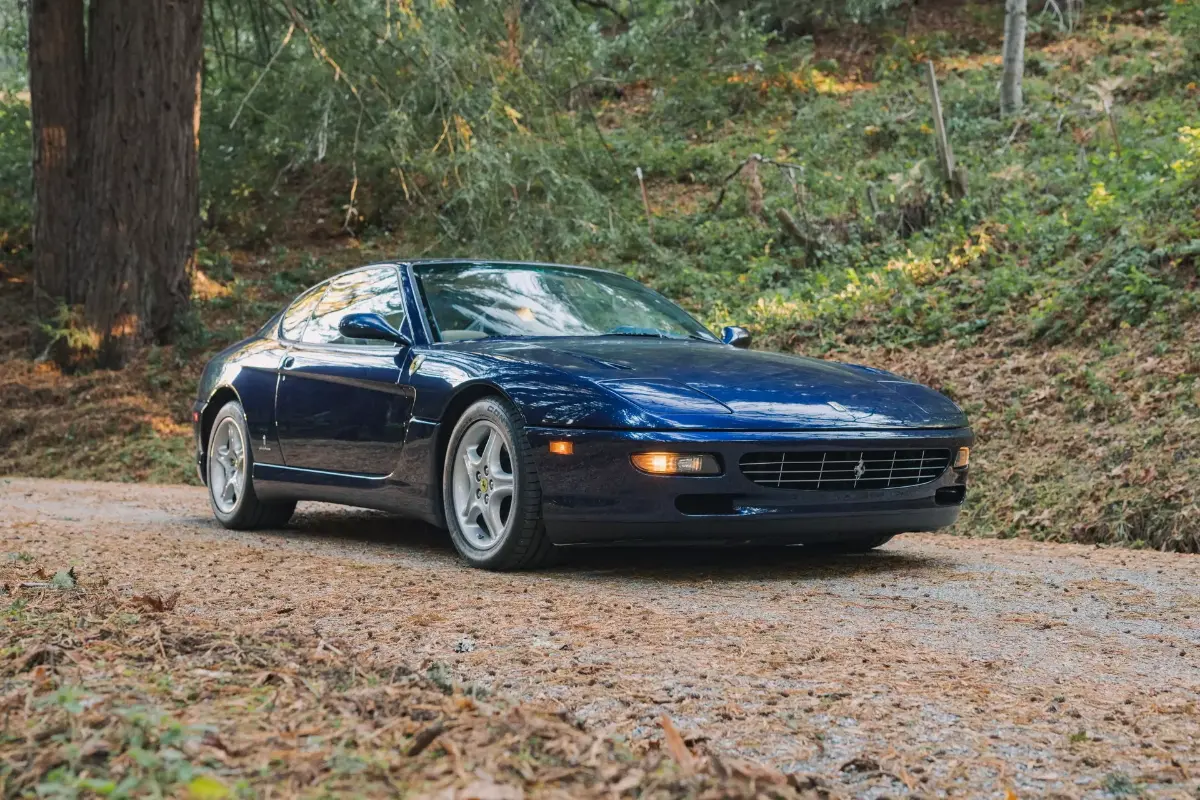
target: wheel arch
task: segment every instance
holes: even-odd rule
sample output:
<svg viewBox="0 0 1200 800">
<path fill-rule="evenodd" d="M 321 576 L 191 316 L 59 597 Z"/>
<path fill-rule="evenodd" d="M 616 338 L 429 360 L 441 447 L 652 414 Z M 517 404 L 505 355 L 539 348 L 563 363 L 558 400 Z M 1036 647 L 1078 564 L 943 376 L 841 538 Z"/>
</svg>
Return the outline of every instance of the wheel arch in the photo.
<svg viewBox="0 0 1200 800">
<path fill-rule="evenodd" d="M 233 387 L 229 385 L 222 385 L 215 390 L 209 398 L 206 404 L 200 420 L 200 467 L 203 476 L 207 476 L 208 443 L 215 418 L 221 409 L 230 401 L 236 401 L 241 405 L 241 398 Z"/>
<path fill-rule="evenodd" d="M 433 483 L 436 493 L 436 507 L 440 513 L 443 506 L 442 481 L 446 452 L 455 427 L 465 411 L 477 402 L 488 397 L 499 398 L 511 404 L 513 399 L 496 384 L 488 382 L 478 382 L 461 387 L 448 401 L 441 417 L 434 450 L 433 474 L 436 478 Z"/>
</svg>

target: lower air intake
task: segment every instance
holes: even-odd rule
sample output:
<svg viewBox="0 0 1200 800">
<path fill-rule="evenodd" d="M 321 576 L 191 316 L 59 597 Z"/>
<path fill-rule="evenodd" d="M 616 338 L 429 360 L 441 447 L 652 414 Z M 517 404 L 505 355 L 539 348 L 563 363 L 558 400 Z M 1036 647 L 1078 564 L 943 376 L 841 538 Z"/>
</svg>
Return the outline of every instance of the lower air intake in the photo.
<svg viewBox="0 0 1200 800">
<path fill-rule="evenodd" d="M 947 449 L 914 449 L 908 450 L 755 452 L 742 455 L 739 468 L 746 477 L 760 486 L 783 489 L 835 491 L 884 489 L 916 486 L 934 480 L 944 473 L 950 462 L 951 452 Z"/>
</svg>

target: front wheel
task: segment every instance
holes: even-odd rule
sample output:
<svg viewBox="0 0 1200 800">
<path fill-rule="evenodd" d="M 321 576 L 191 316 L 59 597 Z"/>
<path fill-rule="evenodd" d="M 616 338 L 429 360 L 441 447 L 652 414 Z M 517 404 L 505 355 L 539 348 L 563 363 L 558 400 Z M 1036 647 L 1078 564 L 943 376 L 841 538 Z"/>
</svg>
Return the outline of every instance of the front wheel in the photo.
<svg viewBox="0 0 1200 800">
<path fill-rule="evenodd" d="M 546 562 L 553 546 L 548 540 L 541 517 L 541 492 L 531 447 L 525 434 L 520 414 L 511 404 L 501 398 L 485 398 L 468 408 L 454 427 L 446 450 L 442 486 L 444 513 L 452 541 L 462 557 L 473 566 L 496 570 L 506 570 L 536 567 Z"/>
<path fill-rule="evenodd" d="M 207 483 L 211 507 L 217 519 L 224 527 L 237 530 L 282 527 L 289 521 L 296 507 L 296 501 L 266 502 L 259 500 L 254 490 L 252 475 L 253 462 L 244 410 L 237 401 L 230 401 L 221 408 L 213 422 L 207 454 Z"/>
</svg>

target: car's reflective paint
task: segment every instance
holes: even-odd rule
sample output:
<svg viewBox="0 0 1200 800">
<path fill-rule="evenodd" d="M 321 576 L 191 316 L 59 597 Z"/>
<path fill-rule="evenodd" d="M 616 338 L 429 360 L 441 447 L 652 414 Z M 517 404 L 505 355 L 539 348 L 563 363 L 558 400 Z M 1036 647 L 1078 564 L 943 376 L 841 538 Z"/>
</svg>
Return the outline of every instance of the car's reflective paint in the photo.
<svg viewBox="0 0 1200 800">
<path fill-rule="evenodd" d="M 410 265 L 398 265 L 408 311 L 402 332 L 413 344 L 306 345 L 279 338 L 281 311 L 253 336 L 219 353 L 206 367 L 198 389 L 197 458 L 203 468 L 206 425 L 227 399 L 238 399 L 245 411 L 250 435 L 255 487 L 260 495 L 328 500 L 388 509 L 439 522 L 442 450 L 455 414 L 483 394 L 500 394 L 513 402 L 530 430 L 551 431 L 598 443 L 595 451 L 623 452 L 638 442 L 661 443 L 686 432 L 730 452 L 750 439 L 783 448 L 789 442 L 911 442 L 915 446 L 962 446 L 973 441 L 964 412 L 934 390 L 873 368 L 736 348 L 715 342 L 619 336 L 500 338 L 434 343 Z M 654 508 L 657 515 L 673 513 L 663 503 L 661 479 L 638 478 L 625 458 L 591 460 L 561 461 L 554 461 L 535 445 L 538 458 L 553 475 L 547 481 L 546 517 L 579 520 L 563 510 L 579 504 L 605 509 L 604 486 L 628 508 Z M 760 490 L 729 464 L 720 480 L 698 479 L 763 503 L 745 502 L 744 510 L 780 503 L 779 490 Z M 838 499 L 807 497 L 790 499 L 793 507 L 847 503 L 845 510 L 864 509 L 864 497 Z M 931 508 L 934 486 L 903 495 L 923 498 Z M 588 474 L 593 476 L 586 492 L 579 489 Z M 948 469 L 944 482 L 961 478 Z"/>
<path fill-rule="evenodd" d="M 496 369 L 486 358 L 505 358 L 504 372 L 519 375 L 528 369 L 535 394 L 548 388 L 575 387 L 589 392 L 599 386 L 608 392 L 591 396 L 585 409 L 571 406 L 566 414 L 547 409 L 550 418 L 530 419 L 531 424 L 589 427 L 684 427 L 718 430 L 781 430 L 859 428 L 956 428 L 968 424 L 963 411 L 938 392 L 883 372 L 872 373 L 828 361 L 736 348 L 702 341 L 615 337 L 559 337 L 534 340 L 482 340 L 442 345 L 455 353 L 458 365 L 486 373 Z M 623 398 L 646 415 L 639 418 L 606 393 Z M 536 367 L 548 367 L 555 371 L 538 382 Z M 614 412 L 619 415 L 603 424 L 604 415 Z M 464 356 L 481 356 L 474 362 Z"/>
</svg>

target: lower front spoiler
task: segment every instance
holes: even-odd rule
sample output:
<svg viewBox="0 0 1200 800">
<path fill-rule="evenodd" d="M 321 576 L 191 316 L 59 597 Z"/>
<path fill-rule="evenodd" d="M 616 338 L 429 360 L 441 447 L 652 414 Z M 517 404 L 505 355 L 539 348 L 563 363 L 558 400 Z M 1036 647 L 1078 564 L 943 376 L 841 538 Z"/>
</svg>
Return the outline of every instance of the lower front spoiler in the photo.
<svg viewBox="0 0 1200 800">
<path fill-rule="evenodd" d="M 781 518 L 752 514 L 691 517 L 677 521 L 619 522 L 573 520 L 568 524 L 554 525 L 548 521 L 547 534 L 556 545 L 625 544 L 673 544 L 722 545 L 745 544 L 812 544 L 911 532 L 935 531 L 949 526 L 957 520 L 961 507 L 953 505 L 892 511 L 844 512 Z"/>
</svg>

